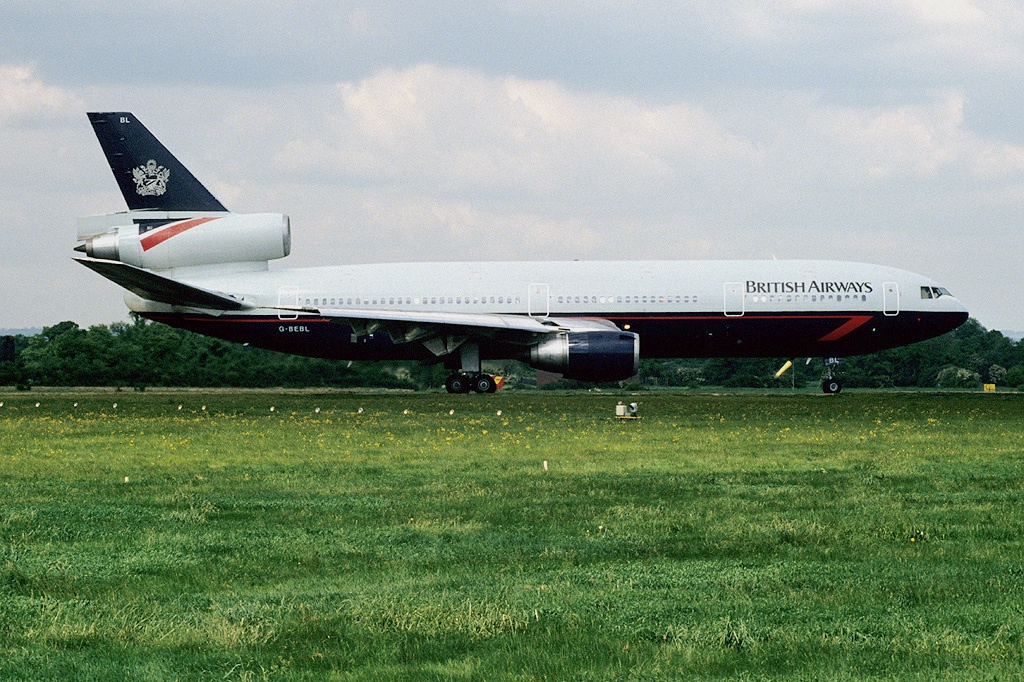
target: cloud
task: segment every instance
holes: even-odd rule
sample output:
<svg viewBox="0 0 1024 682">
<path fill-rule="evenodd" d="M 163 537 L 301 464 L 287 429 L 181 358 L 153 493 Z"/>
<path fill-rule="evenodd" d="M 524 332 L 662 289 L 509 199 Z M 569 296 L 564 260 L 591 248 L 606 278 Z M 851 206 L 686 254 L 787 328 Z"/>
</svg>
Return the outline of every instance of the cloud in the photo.
<svg viewBox="0 0 1024 682">
<path fill-rule="evenodd" d="M 818 158 L 846 181 L 875 180 L 889 182 L 896 180 L 926 182 L 953 169 L 960 169 L 966 179 L 978 181 L 1003 178 L 1020 174 L 1024 169 L 1024 148 L 972 132 L 965 124 L 965 94 L 955 91 L 934 93 L 929 101 L 921 104 L 905 104 L 887 107 L 858 107 L 812 106 L 806 111 L 803 141 L 786 138 L 785 149 L 806 149 L 811 145 L 823 151 Z"/>
<path fill-rule="evenodd" d="M 66 120 L 69 111 L 81 106 L 81 101 L 74 93 L 62 88 L 44 84 L 37 76 L 33 67 L 22 65 L 0 65 L 0 119 L 6 124 L 35 124 L 57 120 Z"/>
<path fill-rule="evenodd" d="M 540 204 L 557 200 L 586 199 L 574 209 L 626 200 L 633 204 L 679 184 L 699 168 L 702 175 L 720 175 L 723 168 L 749 165 L 759 154 L 740 136 L 731 133 L 700 107 L 684 102 L 650 107 L 625 96 L 573 92 L 556 83 L 511 77 L 492 77 L 470 71 L 421 65 L 400 71 L 387 69 L 357 82 L 338 83 L 336 100 L 320 95 L 323 106 L 320 122 L 298 124 L 306 136 L 292 136 L 277 157 L 291 172 L 322 175 L 328 168 L 342 177 L 401 186 L 416 190 L 446 193 L 459 200 L 488 197 L 491 201 Z"/>
</svg>

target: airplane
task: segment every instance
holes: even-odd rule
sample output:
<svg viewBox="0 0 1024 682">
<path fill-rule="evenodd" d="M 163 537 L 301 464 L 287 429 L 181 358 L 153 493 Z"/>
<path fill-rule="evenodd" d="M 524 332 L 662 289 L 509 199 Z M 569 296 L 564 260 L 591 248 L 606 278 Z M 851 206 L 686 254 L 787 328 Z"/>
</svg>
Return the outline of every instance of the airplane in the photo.
<svg viewBox="0 0 1024 682">
<path fill-rule="evenodd" d="M 935 281 L 903 269 L 870 264 L 824 260 L 675 261 L 418 262 L 347 265 L 270 270 L 269 262 L 290 255 L 291 220 L 281 213 L 237 214 L 228 210 L 129 112 L 88 113 L 88 118 L 130 210 L 78 219 L 75 260 L 126 289 L 126 306 L 145 318 L 207 335 L 277 351 L 329 359 L 442 363 L 451 372 L 444 385 L 450 393 L 492 393 L 497 379 L 481 370 L 482 360 L 518 359 L 536 369 L 587 382 L 621 381 L 637 375 L 640 358 L 775 357 L 825 357 L 824 393 L 839 393 L 843 384 L 832 372 L 839 359 L 921 341 L 955 329 L 969 318 L 963 304 Z"/>
</svg>

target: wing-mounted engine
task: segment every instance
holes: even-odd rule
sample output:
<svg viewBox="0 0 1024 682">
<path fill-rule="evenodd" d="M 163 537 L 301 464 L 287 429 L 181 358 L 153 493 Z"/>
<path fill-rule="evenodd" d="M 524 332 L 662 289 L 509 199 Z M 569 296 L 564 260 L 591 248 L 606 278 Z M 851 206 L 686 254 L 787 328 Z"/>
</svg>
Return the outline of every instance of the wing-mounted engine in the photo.
<svg viewBox="0 0 1024 682">
<path fill-rule="evenodd" d="M 528 363 L 533 368 L 560 374 L 565 378 L 584 381 L 599 382 L 624 380 L 636 376 L 639 368 L 639 334 L 615 330 L 586 330 L 582 331 L 561 331 L 542 339 L 530 348 Z"/>
<path fill-rule="evenodd" d="M 92 258 L 117 261 L 145 269 L 156 270 L 229 263 L 264 262 L 288 256 L 291 243 L 289 216 L 273 213 L 250 214 L 218 213 L 176 217 L 172 214 L 154 215 L 148 211 L 142 218 L 139 211 L 109 216 L 95 216 L 79 224 L 79 239 L 85 242 L 75 249 Z M 104 218 L 108 219 L 105 232 L 95 234 L 96 227 L 104 224 Z M 109 224 L 118 220 L 126 224 Z"/>
</svg>

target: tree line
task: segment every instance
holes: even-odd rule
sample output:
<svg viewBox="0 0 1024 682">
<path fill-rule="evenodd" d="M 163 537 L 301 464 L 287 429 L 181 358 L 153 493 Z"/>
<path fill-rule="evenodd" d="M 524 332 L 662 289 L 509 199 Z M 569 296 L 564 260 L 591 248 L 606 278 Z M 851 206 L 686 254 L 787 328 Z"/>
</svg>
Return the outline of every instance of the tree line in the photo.
<svg viewBox="0 0 1024 682">
<path fill-rule="evenodd" d="M 4 337 L 0 346 L 0 386 L 114 386 L 143 390 L 147 387 L 365 387 L 422 390 L 441 386 L 447 373 L 440 365 L 335 361 L 295 356 L 218 340 L 133 316 L 130 321 L 82 328 L 70 320 L 47 328 L 33 336 Z M 841 376 L 846 387 L 932 387 L 973 388 L 985 383 L 1024 388 L 1024 341 L 1016 342 L 971 320 L 956 330 L 921 343 L 864 356 L 845 358 Z M 817 383 L 824 369 L 820 357 L 808 364 L 797 358 L 792 371 L 778 379 L 773 376 L 786 359 L 743 359 L 642 360 L 638 378 L 606 386 L 638 389 L 652 386 L 689 387 L 711 386 L 763 388 Z M 536 387 L 536 372 L 521 363 L 506 361 L 489 364 L 487 370 L 506 377 L 506 386 Z M 561 380 L 543 388 L 585 388 L 593 384 Z"/>
</svg>

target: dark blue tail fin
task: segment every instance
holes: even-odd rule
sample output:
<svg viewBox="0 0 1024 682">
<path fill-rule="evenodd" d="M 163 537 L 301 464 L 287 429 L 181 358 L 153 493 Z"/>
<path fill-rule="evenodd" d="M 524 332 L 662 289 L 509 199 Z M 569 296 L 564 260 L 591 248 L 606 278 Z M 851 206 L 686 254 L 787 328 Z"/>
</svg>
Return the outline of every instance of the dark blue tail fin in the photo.
<svg viewBox="0 0 1024 682">
<path fill-rule="evenodd" d="M 88 113 L 90 121 L 130 210 L 146 210 L 213 212 L 228 210 L 130 113 L 126 112 Z"/>
</svg>

